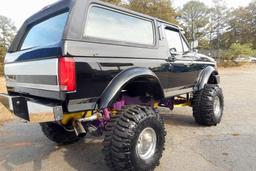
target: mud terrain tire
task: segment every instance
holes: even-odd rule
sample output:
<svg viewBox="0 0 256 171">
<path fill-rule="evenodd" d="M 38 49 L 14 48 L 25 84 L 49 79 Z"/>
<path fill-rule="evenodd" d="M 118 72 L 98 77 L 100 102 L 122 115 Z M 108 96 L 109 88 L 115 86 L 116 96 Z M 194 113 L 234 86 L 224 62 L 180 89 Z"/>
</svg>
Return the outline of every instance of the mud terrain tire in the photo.
<svg viewBox="0 0 256 171">
<path fill-rule="evenodd" d="M 65 130 L 62 126 L 57 123 L 51 122 L 47 122 L 49 123 L 42 123 L 40 124 L 42 132 L 44 133 L 47 138 L 56 143 L 60 145 L 65 145 L 74 143 L 80 140 L 81 138 L 76 136 L 75 133 L 76 132 Z"/>
<path fill-rule="evenodd" d="M 113 119 L 106 127 L 106 134 L 104 142 L 104 147 L 103 151 L 105 155 L 105 159 L 107 164 L 114 170 L 134 170 L 138 171 L 143 170 L 154 170 L 155 167 L 159 165 L 159 161 L 162 156 L 162 153 L 164 149 L 165 139 L 166 131 L 165 133 L 164 123 L 158 112 L 157 112 L 150 107 L 147 107 L 135 105 L 130 105 L 132 106 L 127 106 L 120 112 L 119 116 Z"/>
<path fill-rule="evenodd" d="M 224 99 L 223 95 L 222 90 L 218 85 L 208 84 L 203 89 L 195 93 L 193 99 L 192 103 L 193 109 L 193 115 L 195 119 L 196 122 L 201 125 L 210 126 L 214 126 L 220 123 L 223 114 L 224 104 Z"/>
</svg>

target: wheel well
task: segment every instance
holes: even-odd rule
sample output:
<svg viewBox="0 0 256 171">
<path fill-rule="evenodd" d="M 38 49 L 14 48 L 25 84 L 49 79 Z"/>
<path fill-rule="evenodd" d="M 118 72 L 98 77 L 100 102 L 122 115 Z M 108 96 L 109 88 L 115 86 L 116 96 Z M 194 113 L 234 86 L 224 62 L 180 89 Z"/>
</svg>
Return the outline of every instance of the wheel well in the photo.
<svg viewBox="0 0 256 171">
<path fill-rule="evenodd" d="M 151 97 L 155 99 L 160 99 L 164 98 L 164 96 L 162 88 L 157 79 L 152 77 L 142 77 L 134 79 L 127 84 L 122 88 L 122 91 L 126 94 L 131 97 Z"/>
<path fill-rule="evenodd" d="M 216 77 L 219 75 L 217 71 L 214 71 L 210 76 L 207 83 L 210 84 L 218 84 L 219 82 L 218 78 Z"/>
</svg>

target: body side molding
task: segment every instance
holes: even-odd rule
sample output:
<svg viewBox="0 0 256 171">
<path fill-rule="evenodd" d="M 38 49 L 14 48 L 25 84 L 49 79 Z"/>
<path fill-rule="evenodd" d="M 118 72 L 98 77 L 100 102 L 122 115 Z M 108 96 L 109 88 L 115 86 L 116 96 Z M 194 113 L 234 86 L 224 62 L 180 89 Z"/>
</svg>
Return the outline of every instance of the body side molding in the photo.
<svg viewBox="0 0 256 171">
<path fill-rule="evenodd" d="M 103 109 L 109 106 L 115 99 L 118 96 L 122 89 L 123 88 L 129 83 L 130 83 L 134 80 L 140 78 L 147 78 L 149 84 L 151 84 L 156 87 L 159 91 L 158 92 L 154 92 L 156 93 L 154 97 L 158 99 L 164 98 L 164 94 L 162 86 L 158 78 L 152 71 L 147 68 L 139 67 L 132 67 L 134 68 L 130 68 L 121 72 L 111 81 L 107 87 L 103 92 L 101 95 L 98 105 L 99 110 L 100 109 Z"/>
</svg>

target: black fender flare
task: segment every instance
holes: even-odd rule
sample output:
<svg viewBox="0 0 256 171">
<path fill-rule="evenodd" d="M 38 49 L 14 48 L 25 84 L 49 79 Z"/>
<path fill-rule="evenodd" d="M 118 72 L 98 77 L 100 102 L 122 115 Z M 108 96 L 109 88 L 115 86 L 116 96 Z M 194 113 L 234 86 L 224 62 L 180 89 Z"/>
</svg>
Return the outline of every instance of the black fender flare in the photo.
<svg viewBox="0 0 256 171">
<path fill-rule="evenodd" d="M 164 92 L 161 84 L 159 79 L 150 69 L 142 67 L 132 67 L 134 68 L 129 68 L 121 72 L 116 76 L 113 79 L 105 89 L 101 95 L 100 99 L 98 103 L 98 109 L 103 109 L 109 107 L 111 104 L 119 94 L 124 87 L 126 85 L 135 79 L 142 78 L 148 78 L 149 82 L 150 83 L 154 83 L 157 87 L 158 85 L 159 92 L 157 92 L 157 99 L 161 99 L 164 98 Z"/>
<path fill-rule="evenodd" d="M 220 83 L 220 79 L 218 71 L 213 67 L 211 66 L 209 66 L 207 67 L 201 71 L 198 77 L 198 79 L 196 85 L 194 89 L 195 91 L 202 90 L 204 87 L 208 82 L 211 76 L 212 77 L 216 77 L 214 78 L 217 85 L 218 84 Z"/>
</svg>

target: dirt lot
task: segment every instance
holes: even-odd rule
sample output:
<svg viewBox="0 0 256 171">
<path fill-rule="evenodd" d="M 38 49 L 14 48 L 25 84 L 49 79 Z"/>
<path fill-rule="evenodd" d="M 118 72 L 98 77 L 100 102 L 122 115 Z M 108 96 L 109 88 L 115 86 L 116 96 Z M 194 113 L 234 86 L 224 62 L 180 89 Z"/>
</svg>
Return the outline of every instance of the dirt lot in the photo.
<svg viewBox="0 0 256 171">
<path fill-rule="evenodd" d="M 220 69 L 225 100 L 225 113 L 221 124 L 216 127 L 201 127 L 195 124 L 191 112 L 191 108 L 184 108 L 176 109 L 172 112 L 165 110 L 161 111 L 165 119 L 165 125 L 168 133 L 166 139 L 166 148 L 160 165 L 157 169 L 158 171 L 169 170 L 198 170 L 196 171 L 214 170 L 218 171 L 223 170 L 256 170 L 256 114 L 255 110 L 256 98 L 256 67 L 248 67 L 225 69 Z M 26 124 L 15 121 L 7 122 L 0 128 L 0 170 L 98 170 L 107 170 L 103 160 L 101 139 L 89 138 L 76 144 L 60 147 L 49 141 L 42 134 L 38 125 Z M 5 118 L 1 120 L 10 120 L 9 116 L 6 111 L 0 107 L 0 118 Z M 2 81 L 0 79 L 2 89 Z"/>
</svg>

